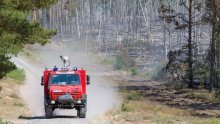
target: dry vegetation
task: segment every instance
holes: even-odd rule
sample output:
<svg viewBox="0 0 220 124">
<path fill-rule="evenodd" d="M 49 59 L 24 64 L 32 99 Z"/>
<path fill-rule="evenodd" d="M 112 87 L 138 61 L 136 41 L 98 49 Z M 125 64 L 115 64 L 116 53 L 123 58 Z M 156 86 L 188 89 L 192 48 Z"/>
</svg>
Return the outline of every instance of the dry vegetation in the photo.
<svg viewBox="0 0 220 124">
<path fill-rule="evenodd" d="M 19 95 L 20 95 L 20 87 L 22 83 L 23 85 L 24 79 L 24 72 L 23 75 L 21 69 L 20 71 L 16 70 L 8 74 L 6 78 L 2 79 L 0 82 L 0 110 L 1 110 L 0 114 L 0 118 L 9 119 L 13 119 L 17 118 L 21 115 L 25 115 L 28 114 L 28 110 Z"/>
<path fill-rule="evenodd" d="M 220 124 L 220 119 L 217 118 L 220 116 L 220 106 L 219 102 L 215 99 L 214 94 L 207 91 L 203 89 L 192 90 L 188 89 L 177 90 L 175 86 L 172 88 L 168 88 L 164 85 L 157 85 L 162 82 L 155 82 L 148 80 L 141 79 L 137 77 L 123 76 L 119 76 L 115 78 L 115 82 L 119 82 L 120 93 L 124 99 L 124 100 L 119 108 L 116 108 L 110 112 L 104 117 L 101 119 L 111 120 L 113 124 L 174 124 L 178 123 L 181 124 Z"/>
<path fill-rule="evenodd" d="M 219 124 L 220 120 L 214 117 L 207 118 L 198 116 L 194 116 L 195 112 L 194 110 L 190 109 L 182 109 L 177 107 L 173 107 L 166 105 L 161 102 L 149 100 L 147 98 L 139 97 L 138 100 L 136 96 L 134 96 L 134 99 L 129 96 L 133 96 L 134 92 L 130 93 L 128 92 L 124 92 L 122 93 L 125 99 L 126 100 L 122 103 L 121 108 L 117 109 L 114 110 L 108 113 L 106 118 L 110 120 L 115 124 L 122 124 L 120 123 L 127 124 L 174 124 L 178 123 L 195 124 Z"/>
</svg>

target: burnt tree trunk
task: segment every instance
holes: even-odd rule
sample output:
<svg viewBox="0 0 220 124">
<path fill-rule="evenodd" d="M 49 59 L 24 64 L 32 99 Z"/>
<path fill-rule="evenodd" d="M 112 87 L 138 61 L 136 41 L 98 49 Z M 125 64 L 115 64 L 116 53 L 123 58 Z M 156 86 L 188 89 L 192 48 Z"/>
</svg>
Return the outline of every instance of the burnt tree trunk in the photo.
<svg viewBox="0 0 220 124">
<path fill-rule="evenodd" d="M 219 41 L 220 35 L 220 26 L 219 22 L 220 18 L 220 12 L 219 14 L 220 10 L 220 1 L 215 1 L 216 3 L 216 7 L 215 5 L 216 9 L 216 12 L 217 16 L 216 14 L 217 18 L 216 16 L 217 21 L 217 25 L 216 23 L 217 28 L 216 31 L 217 29 L 216 40 L 216 58 L 217 64 L 216 62 L 217 69 L 220 69 L 220 39 Z M 216 81 L 218 89 L 220 87 L 219 84 L 219 74 L 220 76 L 219 72 L 217 73 L 216 71 L 216 77 L 217 77 Z"/>
<path fill-rule="evenodd" d="M 213 0 L 211 1 L 212 7 L 211 5 L 212 9 L 212 23 L 211 21 L 212 25 L 212 37 L 210 47 L 210 79 L 211 85 L 210 90 L 214 89 L 213 88 L 213 84 L 217 83 L 216 82 L 216 71 L 215 67 L 216 63 L 216 38 L 217 28 L 216 30 L 217 26 L 217 17 L 216 19 L 217 15 L 216 4 L 215 0 Z"/>
<path fill-rule="evenodd" d="M 193 88 L 193 57 L 192 42 L 192 0 L 189 0 L 189 22 L 188 37 L 188 53 L 189 53 L 188 58 L 188 62 L 189 70 L 188 68 L 189 78 L 189 82 L 188 86 L 191 88 Z"/>
</svg>

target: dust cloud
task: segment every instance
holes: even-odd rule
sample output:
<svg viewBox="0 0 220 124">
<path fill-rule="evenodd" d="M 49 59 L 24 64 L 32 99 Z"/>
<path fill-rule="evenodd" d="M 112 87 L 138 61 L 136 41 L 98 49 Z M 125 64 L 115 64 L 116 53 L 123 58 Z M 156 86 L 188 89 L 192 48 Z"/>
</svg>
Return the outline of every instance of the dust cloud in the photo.
<svg viewBox="0 0 220 124">
<path fill-rule="evenodd" d="M 90 120 L 97 116 L 103 115 L 111 109 L 119 105 L 120 99 L 117 93 L 117 89 L 111 85 L 113 83 L 103 75 L 109 72 L 109 70 L 90 60 L 87 54 L 78 51 L 74 51 L 62 44 L 53 42 L 43 47 L 35 46 L 33 50 L 36 54 L 35 58 L 31 59 L 27 59 L 21 56 L 12 59 L 16 64 L 19 67 L 24 69 L 26 73 L 26 83 L 21 89 L 21 95 L 30 110 L 32 115 L 29 117 L 25 117 L 29 119 L 23 120 L 28 123 L 73 123 L 71 122 L 83 124 L 91 123 Z M 59 57 L 61 55 L 69 56 L 71 63 L 71 67 L 77 67 L 86 69 L 88 74 L 91 75 L 91 85 L 87 86 L 88 92 L 88 104 L 87 119 L 80 119 L 76 118 L 76 112 L 72 110 L 55 110 L 54 114 L 56 118 L 52 119 L 44 119 L 43 88 L 40 84 L 40 81 L 43 71 L 46 67 L 51 68 L 55 65 L 60 68 L 62 67 L 62 62 Z M 16 122 L 19 123 L 19 121 Z"/>
</svg>

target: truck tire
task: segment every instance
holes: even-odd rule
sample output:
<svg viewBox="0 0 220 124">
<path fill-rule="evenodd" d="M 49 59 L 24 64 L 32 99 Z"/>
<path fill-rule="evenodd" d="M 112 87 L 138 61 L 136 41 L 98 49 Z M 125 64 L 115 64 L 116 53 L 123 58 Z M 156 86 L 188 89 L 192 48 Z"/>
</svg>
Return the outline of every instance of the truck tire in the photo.
<svg viewBox="0 0 220 124">
<path fill-rule="evenodd" d="M 53 110 L 52 106 L 48 105 L 45 105 L 45 115 L 47 119 L 49 119 L 53 117 Z"/>
<path fill-rule="evenodd" d="M 77 116 L 80 118 L 86 118 L 86 107 L 80 107 L 77 111 Z"/>
</svg>

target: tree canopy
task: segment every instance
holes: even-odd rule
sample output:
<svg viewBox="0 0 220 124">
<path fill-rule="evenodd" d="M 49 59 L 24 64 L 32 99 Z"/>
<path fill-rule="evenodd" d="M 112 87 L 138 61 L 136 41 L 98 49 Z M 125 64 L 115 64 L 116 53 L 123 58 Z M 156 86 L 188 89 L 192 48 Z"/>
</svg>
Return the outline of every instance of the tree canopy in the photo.
<svg viewBox="0 0 220 124">
<path fill-rule="evenodd" d="M 8 72 L 16 68 L 14 64 L 9 61 L 11 57 L 11 56 L 16 55 L 26 46 L 24 45 L 38 43 L 42 45 L 46 44 L 49 40 L 56 32 L 52 30 L 48 30 L 41 27 L 39 23 L 35 21 L 28 20 L 28 17 L 34 9 L 46 8 L 53 4 L 57 2 L 57 0 L 5 0 L 1 0 L 0 3 L 0 61 L 1 59 L 0 66 L 0 78 L 1 78 Z"/>
</svg>

